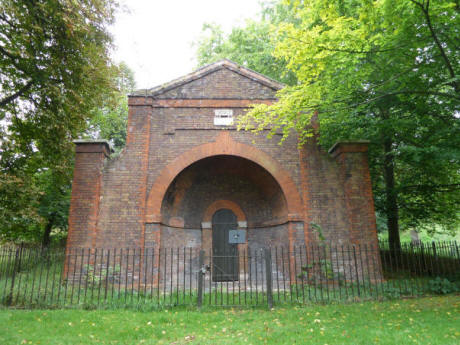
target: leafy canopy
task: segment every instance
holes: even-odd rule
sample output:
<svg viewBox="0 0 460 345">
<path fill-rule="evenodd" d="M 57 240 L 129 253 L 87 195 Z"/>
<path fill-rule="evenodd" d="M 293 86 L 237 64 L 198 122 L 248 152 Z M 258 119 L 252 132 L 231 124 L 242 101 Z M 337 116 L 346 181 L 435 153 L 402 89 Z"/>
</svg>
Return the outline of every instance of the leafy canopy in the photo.
<svg viewBox="0 0 460 345">
<path fill-rule="evenodd" d="M 270 39 L 270 28 L 276 23 L 285 22 L 289 22 L 295 19 L 292 15 L 292 10 L 291 6 L 280 3 L 266 2 L 262 4 L 260 21 L 248 20 L 243 27 L 234 27 L 230 33 L 226 34 L 219 25 L 207 23 L 203 25 L 202 36 L 193 44 L 196 48 L 196 55 L 198 67 L 218 61 L 225 58 L 233 61 L 241 65 L 254 70 L 265 75 L 288 85 L 294 85 L 297 81 L 294 73 L 286 69 L 286 63 L 281 59 L 275 58 L 273 54 L 275 47 L 274 41 Z"/>
<path fill-rule="evenodd" d="M 117 4 L 112 0 L 13 0 L 1 0 L 0 5 L 0 209 L 0 226 L 3 239 L 33 240 L 42 235 L 45 228 L 65 229 L 69 197 L 71 173 L 73 164 L 73 141 L 86 128 L 89 120 L 97 109 L 111 98 L 116 87 L 114 83 L 117 68 L 110 62 L 109 53 L 112 40 L 106 27 L 113 22 L 113 14 Z"/>
<path fill-rule="evenodd" d="M 19 151 L 27 155 L 36 150 L 40 151 L 44 160 L 51 166 L 57 167 L 59 160 L 65 160 L 72 148 L 70 140 L 85 128 L 87 118 L 101 103 L 108 90 L 112 88 L 112 76 L 114 72 L 108 54 L 111 43 L 111 39 L 105 27 L 113 21 L 114 2 L 110 0 L 40 0 L 36 1 L 18 0 L 3 0 L 0 5 L 0 114 L 4 140 Z"/>
<path fill-rule="evenodd" d="M 441 52 L 429 29 L 424 10 L 415 1 L 397 0 L 361 1 L 309 0 L 305 1 L 288 1 L 294 8 L 296 23 L 280 23 L 273 33 L 276 44 L 275 57 L 287 60 L 287 68 L 294 72 L 299 81 L 298 85 L 285 88 L 279 95 L 281 101 L 272 106 L 261 105 L 254 108 L 242 123 L 247 128 L 266 123 L 268 118 L 271 123 L 297 128 L 300 133 L 307 133 L 313 113 L 333 114 L 333 117 L 321 117 L 324 125 L 326 120 L 333 121 L 336 116 L 358 111 L 397 100 L 406 102 L 422 98 L 435 103 L 443 103 L 452 117 L 460 102 L 459 77 L 460 52 L 457 48 L 460 21 L 458 5 L 454 2 L 433 1 L 428 9 L 431 24 L 436 26 L 439 36 L 444 37 L 441 47 L 449 46 Z"/>
<path fill-rule="evenodd" d="M 133 71 L 123 62 L 117 66 L 117 73 L 114 81 L 116 85 L 116 89 L 106 100 L 101 107 L 95 110 L 94 115 L 89 122 L 88 128 L 83 136 L 95 139 L 105 139 L 110 142 L 115 151 L 119 151 L 125 146 L 127 130 L 128 104 L 127 95 L 135 90 L 136 86 Z"/>
<path fill-rule="evenodd" d="M 320 141 L 327 148 L 339 139 L 371 139 L 370 156 L 377 210 L 388 218 L 388 226 L 393 233 L 398 232 L 398 219 L 407 228 L 440 222 L 454 230 L 459 220 L 458 207 L 460 200 L 460 151 L 459 118 L 460 28 L 459 1 L 355 0 L 340 1 L 332 0 L 284 1 L 293 9 L 294 21 L 277 23 L 272 31 L 275 57 L 287 62 L 287 68 L 296 76 L 298 83 L 285 88 L 278 93 L 279 101 L 272 105 L 257 105 L 241 119 L 240 128 L 261 131 L 271 127 L 273 131 L 283 130 L 286 137 L 294 128 L 305 141 L 315 133 L 311 124 L 313 114 L 318 114 Z"/>
</svg>

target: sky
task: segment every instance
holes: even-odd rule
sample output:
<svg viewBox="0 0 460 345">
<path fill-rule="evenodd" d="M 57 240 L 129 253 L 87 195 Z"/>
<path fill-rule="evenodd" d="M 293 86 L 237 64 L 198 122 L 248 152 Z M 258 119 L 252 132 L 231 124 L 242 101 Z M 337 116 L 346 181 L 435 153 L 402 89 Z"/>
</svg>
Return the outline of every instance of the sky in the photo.
<svg viewBox="0 0 460 345">
<path fill-rule="evenodd" d="M 192 42 L 196 41 L 202 33 L 202 27 L 204 23 L 213 23 L 220 24 L 225 32 L 230 32 L 233 26 L 244 25 L 245 19 L 250 18 L 255 19 L 260 9 L 259 0 L 127 0 L 123 0 L 121 9 L 116 16 L 116 21 L 110 30 L 114 37 L 115 49 L 111 55 L 116 62 L 124 61 L 135 73 L 137 88 L 150 88 L 192 72 L 196 67 L 195 50 L 192 46 Z"/>
</svg>

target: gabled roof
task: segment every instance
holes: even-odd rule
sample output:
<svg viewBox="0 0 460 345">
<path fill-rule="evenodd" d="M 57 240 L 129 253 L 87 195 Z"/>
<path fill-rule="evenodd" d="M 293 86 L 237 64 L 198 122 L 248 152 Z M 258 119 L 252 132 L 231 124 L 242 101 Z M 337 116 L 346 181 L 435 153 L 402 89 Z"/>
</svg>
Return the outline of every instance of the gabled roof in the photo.
<svg viewBox="0 0 460 345">
<path fill-rule="evenodd" d="M 276 91 L 282 89 L 285 85 L 259 73 L 239 65 L 234 62 L 227 59 L 226 59 L 204 66 L 193 72 L 184 76 L 150 89 L 142 89 L 134 91 L 130 96 L 140 96 L 144 97 L 149 96 L 153 97 L 161 94 L 178 87 L 204 77 L 207 75 L 222 69 L 227 69 L 241 75 Z"/>
</svg>

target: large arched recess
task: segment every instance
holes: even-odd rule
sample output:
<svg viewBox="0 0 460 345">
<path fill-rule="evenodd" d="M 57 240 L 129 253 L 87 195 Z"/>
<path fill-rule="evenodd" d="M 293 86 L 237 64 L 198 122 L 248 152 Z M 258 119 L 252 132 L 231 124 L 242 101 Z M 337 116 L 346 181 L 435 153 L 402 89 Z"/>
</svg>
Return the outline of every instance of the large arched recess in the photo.
<svg viewBox="0 0 460 345">
<path fill-rule="evenodd" d="M 193 148 L 179 156 L 164 168 L 154 183 L 148 195 L 145 216 L 145 222 L 150 223 L 161 222 L 161 207 L 163 198 L 169 186 L 178 174 L 187 167 L 200 160 L 209 157 L 219 155 L 230 155 L 244 158 L 254 162 L 268 171 L 279 184 L 284 194 L 287 204 L 289 220 L 303 220 L 302 207 L 302 201 L 300 195 L 294 182 L 287 171 L 283 169 L 279 163 L 263 151 L 253 146 L 246 145 L 233 140 L 227 131 L 223 131 L 217 136 L 216 141 L 200 145 Z"/>
</svg>

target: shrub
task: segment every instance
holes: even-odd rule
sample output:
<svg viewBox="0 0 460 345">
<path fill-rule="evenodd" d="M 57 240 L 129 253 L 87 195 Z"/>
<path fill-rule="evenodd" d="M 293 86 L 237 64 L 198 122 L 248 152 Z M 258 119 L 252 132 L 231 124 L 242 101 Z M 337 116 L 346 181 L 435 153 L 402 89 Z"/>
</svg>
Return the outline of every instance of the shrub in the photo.
<svg viewBox="0 0 460 345">
<path fill-rule="evenodd" d="M 454 283 L 445 278 L 437 277 L 436 278 L 429 281 L 428 284 L 428 288 L 431 293 L 438 294 L 442 295 L 459 291 L 459 290 L 458 286 Z"/>
</svg>

